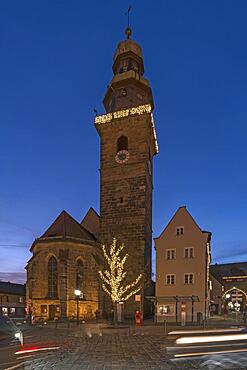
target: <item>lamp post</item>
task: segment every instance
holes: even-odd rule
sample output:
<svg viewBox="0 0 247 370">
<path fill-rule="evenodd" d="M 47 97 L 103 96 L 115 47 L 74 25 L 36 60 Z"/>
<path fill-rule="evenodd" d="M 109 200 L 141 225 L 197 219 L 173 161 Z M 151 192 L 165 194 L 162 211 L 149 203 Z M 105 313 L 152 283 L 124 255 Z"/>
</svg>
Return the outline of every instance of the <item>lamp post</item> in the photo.
<svg viewBox="0 0 247 370">
<path fill-rule="evenodd" d="M 75 289 L 74 292 L 76 298 L 77 306 L 77 325 L 79 325 L 79 301 L 81 294 L 81 290 L 77 289 Z"/>
</svg>

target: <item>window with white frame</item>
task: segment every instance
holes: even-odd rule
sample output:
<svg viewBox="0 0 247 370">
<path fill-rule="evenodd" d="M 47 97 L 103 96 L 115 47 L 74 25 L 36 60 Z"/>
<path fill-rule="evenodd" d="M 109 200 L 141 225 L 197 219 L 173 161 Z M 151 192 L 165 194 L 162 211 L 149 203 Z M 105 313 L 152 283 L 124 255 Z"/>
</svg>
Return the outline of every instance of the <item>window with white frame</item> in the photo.
<svg viewBox="0 0 247 370">
<path fill-rule="evenodd" d="M 192 273 L 186 273 L 184 276 L 184 284 L 194 284 L 194 274 Z"/>
<path fill-rule="evenodd" d="M 175 274 L 167 274 L 166 277 L 166 285 L 175 285 L 175 279 L 176 281 L 175 277 Z"/>
<path fill-rule="evenodd" d="M 174 249 L 167 249 L 166 252 L 166 259 L 168 260 L 172 260 L 176 259 L 176 250 Z"/>
<path fill-rule="evenodd" d="M 184 226 L 180 226 L 176 227 L 176 235 L 183 235 L 184 233 Z"/>
<path fill-rule="evenodd" d="M 187 258 L 193 258 L 194 256 L 194 247 L 187 247 L 185 248 L 184 249 L 184 257 Z"/>
</svg>

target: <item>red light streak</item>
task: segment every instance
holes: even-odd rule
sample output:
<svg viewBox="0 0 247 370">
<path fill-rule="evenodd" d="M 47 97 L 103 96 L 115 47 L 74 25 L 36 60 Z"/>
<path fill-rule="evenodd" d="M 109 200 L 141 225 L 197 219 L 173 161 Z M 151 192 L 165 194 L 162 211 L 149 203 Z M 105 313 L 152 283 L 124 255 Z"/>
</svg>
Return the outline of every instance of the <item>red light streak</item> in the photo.
<svg viewBox="0 0 247 370">
<path fill-rule="evenodd" d="M 59 349 L 61 347 L 31 347 L 23 349 L 22 349 L 14 353 L 17 355 L 28 353 L 36 352 L 40 351 L 44 351 L 55 350 Z"/>
</svg>

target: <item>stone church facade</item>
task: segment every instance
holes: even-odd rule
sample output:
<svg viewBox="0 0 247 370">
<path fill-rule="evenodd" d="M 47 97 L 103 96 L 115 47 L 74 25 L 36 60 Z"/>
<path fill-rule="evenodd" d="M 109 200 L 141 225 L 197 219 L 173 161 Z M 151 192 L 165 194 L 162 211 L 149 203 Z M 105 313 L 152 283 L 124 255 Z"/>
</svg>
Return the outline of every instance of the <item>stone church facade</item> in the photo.
<svg viewBox="0 0 247 370">
<path fill-rule="evenodd" d="M 77 314 L 77 303 L 74 290 L 79 289 L 83 294 L 79 302 L 79 315 L 83 318 L 89 318 L 93 317 L 96 310 L 102 310 L 103 299 L 98 276 L 98 271 L 103 262 L 99 243 L 97 237 L 99 222 L 99 215 L 91 208 L 80 225 L 69 214 L 64 211 L 60 214 L 54 222 L 42 236 L 34 241 L 31 248 L 33 256 L 29 261 L 27 267 L 27 278 L 26 295 L 29 313 L 36 318 L 40 317 L 53 320 L 55 318 L 75 318 Z M 88 223 L 90 223 L 90 231 L 84 227 L 84 225 L 88 227 Z"/>
<path fill-rule="evenodd" d="M 144 69 L 142 51 L 139 45 L 131 39 L 131 30 L 127 27 L 125 40 L 120 42 L 114 55 L 113 70 L 113 77 L 108 87 L 103 101 L 106 113 L 95 117 L 95 126 L 100 138 L 100 216 L 91 208 L 80 224 L 64 211 L 58 217 L 43 235 L 35 240 L 31 248 L 33 255 L 27 265 L 27 311 L 37 317 L 56 318 L 75 317 L 77 308 L 74 290 L 79 289 L 84 293 L 79 303 L 80 318 L 93 317 L 97 309 L 102 313 L 111 309 L 109 302 L 102 291 L 98 271 L 105 264 L 101 252 L 101 244 L 110 245 L 113 237 L 125 245 L 129 256 L 127 264 L 128 274 L 126 278 L 126 284 L 142 273 L 141 302 L 136 302 L 133 296 L 125 305 L 125 316 L 133 317 L 135 310 L 140 307 L 148 314 L 149 306 L 144 297 L 152 295 L 151 265 L 152 249 L 152 201 L 153 179 L 153 158 L 158 152 L 158 148 L 152 112 L 154 107 L 151 88 L 148 81 L 144 76 Z"/>
</svg>

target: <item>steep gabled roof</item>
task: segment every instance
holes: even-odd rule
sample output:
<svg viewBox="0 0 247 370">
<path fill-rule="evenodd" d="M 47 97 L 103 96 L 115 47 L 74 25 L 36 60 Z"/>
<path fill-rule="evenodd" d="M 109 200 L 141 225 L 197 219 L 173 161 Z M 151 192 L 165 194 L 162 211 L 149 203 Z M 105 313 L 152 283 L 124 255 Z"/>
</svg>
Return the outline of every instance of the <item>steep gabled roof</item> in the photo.
<svg viewBox="0 0 247 370">
<path fill-rule="evenodd" d="M 99 234 L 99 227 L 100 217 L 96 211 L 91 207 L 90 208 L 81 222 L 81 225 L 87 230 L 95 236 L 95 238 L 98 238 Z"/>
<path fill-rule="evenodd" d="M 95 237 L 87 230 L 81 225 L 70 215 L 65 211 L 63 210 L 60 214 L 55 220 L 52 224 L 45 232 L 41 237 L 42 238 L 57 237 L 57 236 L 68 237 L 73 237 L 82 239 L 95 241 Z"/>
<path fill-rule="evenodd" d="M 184 213 L 192 220 L 194 224 L 198 229 L 200 231 L 204 233 L 209 233 L 207 234 L 211 235 L 211 233 L 206 231 L 203 231 L 198 225 L 192 216 L 187 209 L 186 206 L 183 206 L 179 207 L 167 225 L 161 233 L 159 237 L 153 239 L 159 239 L 165 232 L 173 221 L 175 218 L 176 220 L 177 215 L 182 212 L 186 212 Z"/>
</svg>

